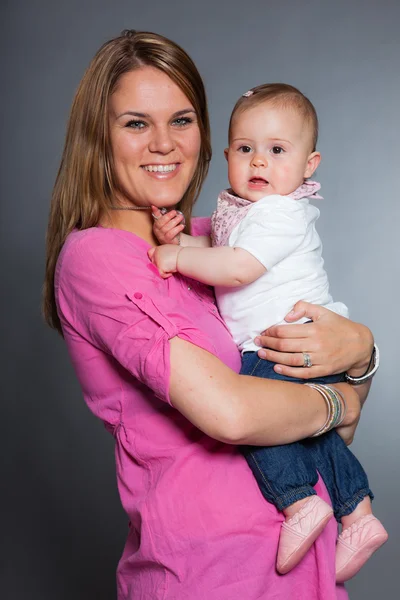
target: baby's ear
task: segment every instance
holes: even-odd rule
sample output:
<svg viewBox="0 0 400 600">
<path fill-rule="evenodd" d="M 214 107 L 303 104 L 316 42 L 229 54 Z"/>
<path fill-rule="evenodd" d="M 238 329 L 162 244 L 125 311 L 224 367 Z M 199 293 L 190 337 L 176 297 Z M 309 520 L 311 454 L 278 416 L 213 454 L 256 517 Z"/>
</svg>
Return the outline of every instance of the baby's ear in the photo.
<svg viewBox="0 0 400 600">
<path fill-rule="evenodd" d="M 224 151 L 224 155 L 226 159 L 227 160 L 228 160 L 228 156 L 229 148 L 225 148 Z"/>
<path fill-rule="evenodd" d="M 306 169 L 304 174 L 304 178 L 310 178 L 313 174 L 319 165 L 321 160 L 321 154 L 318 152 L 313 152 L 308 157 Z"/>
</svg>

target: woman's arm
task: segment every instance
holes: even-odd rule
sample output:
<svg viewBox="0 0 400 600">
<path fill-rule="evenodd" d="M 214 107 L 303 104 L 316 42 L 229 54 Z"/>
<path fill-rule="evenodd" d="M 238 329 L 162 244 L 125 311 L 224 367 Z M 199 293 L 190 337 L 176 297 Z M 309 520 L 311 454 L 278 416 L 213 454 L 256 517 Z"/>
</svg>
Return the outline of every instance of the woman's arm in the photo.
<svg viewBox="0 0 400 600">
<path fill-rule="evenodd" d="M 285 375 L 304 379 L 308 379 L 346 371 L 352 376 L 357 377 L 363 375 L 369 366 L 374 343 L 371 331 L 365 326 L 340 316 L 325 308 L 302 301 L 295 305 L 291 314 L 286 317 L 287 322 L 296 321 L 303 317 L 312 319 L 313 323 L 274 326 L 270 328 L 261 335 L 256 343 L 263 347 L 259 352 L 259 356 L 277 363 L 274 370 Z M 356 386 L 361 402 L 365 402 L 370 386 L 370 382 L 360 386 Z M 304 362 L 303 352 L 307 352 L 311 358 L 312 368 L 303 368 Z"/>
<path fill-rule="evenodd" d="M 176 337 L 170 340 L 171 355 L 170 398 L 174 407 L 205 433 L 211 437 L 230 444 L 271 445 L 290 443 L 313 435 L 324 423 L 327 416 L 325 403 L 318 392 L 306 386 L 299 384 L 239 375 L 230 369 L 213 355 L 195 345 Z M 350 438 L 358 421 L 360 410 L 360 403 L 356 391 L 346 384 L 335 384 L 345 396 L 347 404 L 347 412 L 343 427 L 348 428 L 341 432 L 346 440 Z"/>
</svg>

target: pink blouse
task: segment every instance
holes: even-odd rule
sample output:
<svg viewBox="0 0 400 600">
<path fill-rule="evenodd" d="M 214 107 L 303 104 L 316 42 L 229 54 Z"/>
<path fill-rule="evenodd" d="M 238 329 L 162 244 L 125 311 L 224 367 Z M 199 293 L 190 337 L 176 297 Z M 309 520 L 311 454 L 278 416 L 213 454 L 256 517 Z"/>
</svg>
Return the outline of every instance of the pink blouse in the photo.
<svg viewBox="0 0 400 600">
<path fill-rule="evenodd" d="M 164 281 L 147 258 L 148 243 L 131 233 L 116 229 L 93 228 L 70 233 L 57 263 L 55 288 L 57 303 L 66 343 L 88 406 L 114 436 L 117 479 L 122 504 L 130 520 L 128 538 L 117 571 L 118 600 L 346 600 L 345 587 L 335 585 L 334 559 L 337 528 L 333 519 L 303 561 L 289 574 L 280 577 L 274 569 L 282 515 L 262 497 L 251 472 L 237 447 L 223 444 L 203 434 L 171 406 L 169 395 L 170 355 L 169 339 L 178 336 L 211 352 L 237 372 L 240 367 L 240 356 L 224 323 L 217 313 L 211 288 L 177 275 Z M 209 219 L 196 219 L 193 226 L 195 234 L 209 234 Z M 329 497 L 321 480 L 316 489 L 325 500 Z"/>
</svg>

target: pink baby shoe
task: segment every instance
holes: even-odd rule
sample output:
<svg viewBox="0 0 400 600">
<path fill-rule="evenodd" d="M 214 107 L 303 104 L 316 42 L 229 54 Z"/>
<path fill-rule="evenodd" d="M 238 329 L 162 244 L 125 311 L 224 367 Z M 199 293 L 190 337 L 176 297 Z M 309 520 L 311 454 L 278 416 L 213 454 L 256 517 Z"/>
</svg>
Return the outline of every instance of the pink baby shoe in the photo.
<svg viewBox="0 0 400 600">
<path fill-rule="evenodd" d="M 277 559 L 277 569 L 279 573 L 284 574 L 288 572 L 300 562 L 333 515 L 332 508 L 323 500 L 314 494 L 307 503 L 292 517 L 289 520 L 282 523 Z"/>
<path fill-rule="evenodd" d="M 386 542 L 388 538 L 388 534 L 379 520 L 371 514 L 361 517 L 349 527 L 343 530 L 338 539 L 336 550 L 336 582 L 341 583 L 352 578 L 361 568 L 376 550 Z"/>
</svg>

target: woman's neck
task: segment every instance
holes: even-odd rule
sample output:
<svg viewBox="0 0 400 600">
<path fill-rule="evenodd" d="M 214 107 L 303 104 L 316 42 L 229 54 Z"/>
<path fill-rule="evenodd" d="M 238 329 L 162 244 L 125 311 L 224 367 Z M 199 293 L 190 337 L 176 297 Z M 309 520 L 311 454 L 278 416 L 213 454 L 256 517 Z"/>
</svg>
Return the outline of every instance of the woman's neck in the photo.
<svg viewBox="0 0 400 600">
<path fill-rule="evenodd" d="M 140 237 L 153 246 L 158 245 L 158 242 L 153 233 L 153 221 L 151 211 L 150 209 L 145 211 L 127 210 L 111 210 L 100 219 L 100 225 L 107 228 L 113 228 L 128 231 Z"/>
</svg>

